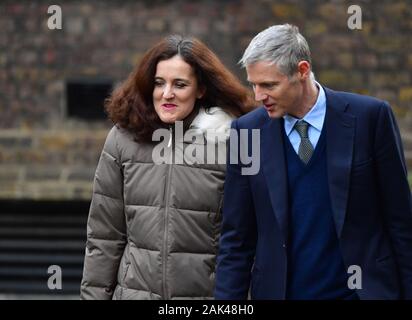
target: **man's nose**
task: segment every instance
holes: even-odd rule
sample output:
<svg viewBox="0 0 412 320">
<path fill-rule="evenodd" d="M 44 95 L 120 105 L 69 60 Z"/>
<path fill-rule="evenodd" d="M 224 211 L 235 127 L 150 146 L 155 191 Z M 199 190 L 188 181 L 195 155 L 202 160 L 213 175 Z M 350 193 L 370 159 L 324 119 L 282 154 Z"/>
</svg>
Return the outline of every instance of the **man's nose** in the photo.
<svg viewBox="0 0 412 320">
<path fill-rule="evenodd" d="M 256 101 L 262 101 L 266 99 L 267 98 L 267 94 L 265 94 L 265 92 L 258 86 L 256 86 L 254 90 L 255 98 Z"/>
</svg>

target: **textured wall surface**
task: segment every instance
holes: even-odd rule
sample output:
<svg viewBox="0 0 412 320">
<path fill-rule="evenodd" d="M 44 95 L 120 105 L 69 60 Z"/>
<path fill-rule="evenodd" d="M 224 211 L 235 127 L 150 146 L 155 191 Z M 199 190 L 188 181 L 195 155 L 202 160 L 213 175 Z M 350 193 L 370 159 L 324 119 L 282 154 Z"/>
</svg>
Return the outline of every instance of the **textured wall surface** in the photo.
<svg viewBox="0 0 412 320">
<path fill-rule="evenodd" d="M 90 195 L 92 178 L 106 133 L 111 124 L 107 121 L 83 121 L 68 117 L 65 100 L 65 82 L 70 79 L 111 79 L 116 82 L 125 78 L 149 47 L 164 36 L 173 33 L 197 36 L 209 45 L 232 71 L 244 81 L 245 73 L 236 64 L 248 43 L 255 34 L 270 25 L 287 22 L 297 24 L 311 46 L 315 76 L 323 84 L 334 89 L 352 91 L 376 96 L 390 102 L 401 125 L 409 166 L 412 167 L 412 114 L 411 110 L 412 98 L 412 1 L 403 0 L 383 1 L 301 1 L 295 0 L 273 1 L 256 0 L 202 1 L 59 1 L 62 11 L 63 25 L 61 30 L 50 30 L 47 25 L 49 5 L 54 4 L 47 1 L 0 1 L 0 198 L 15 199 L 27 198 L 40 199 L 88 199 Z M 348 16 L 347 10 L 350 4 L 358 4 L 362 10 L 362 30 L 350 30 L 347 25 Z"/>
</svg>

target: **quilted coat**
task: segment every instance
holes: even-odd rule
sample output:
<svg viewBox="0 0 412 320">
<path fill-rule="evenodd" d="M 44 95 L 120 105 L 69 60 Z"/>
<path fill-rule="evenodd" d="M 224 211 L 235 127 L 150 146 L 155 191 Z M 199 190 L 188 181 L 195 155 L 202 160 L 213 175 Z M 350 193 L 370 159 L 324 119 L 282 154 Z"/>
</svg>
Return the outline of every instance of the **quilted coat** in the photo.
<svg viewBox="0 0 412 320">
<path fill-rule="evenodd" d="M 219 242 L 226 156 L 226 143 L 232 118 L 221 109 L 214 107 L 200 110 L 183 137 L 179 133 L 175 126 L 163 130 L 164 140 L 157 143 L 137 143 L 130 132 L 115 126 L 109 132 L 100 157 L 94 178 L 93 193 L 87 225 L 87 239 L 80 299 L 211 299 L 213 295 L 215 275 L 215 262 Z M 206 134 L 211 130 L 219 135 L 213 140 Z"/>
</svg>

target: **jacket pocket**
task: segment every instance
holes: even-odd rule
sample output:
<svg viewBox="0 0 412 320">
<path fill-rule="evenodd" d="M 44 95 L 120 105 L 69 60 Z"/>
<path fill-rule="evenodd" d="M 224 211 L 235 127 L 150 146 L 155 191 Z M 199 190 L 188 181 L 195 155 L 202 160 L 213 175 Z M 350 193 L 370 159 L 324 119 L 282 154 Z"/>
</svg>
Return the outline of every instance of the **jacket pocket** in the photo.
<svg viewBox="0 0 412 320">
<path fill-rule="evenodd" d="M 374 162 L 373 158 L 370 158 L 366 160 L 353 163 L 351 170 L 351 185 L 355 187 L 356 188 L 369 188 L 373 182 L 375 178 L 374 175 Z"/>
<path fill-rule="evenodd" d="M 224 198 L 222 193 L 219 200 L 219 203 L 218 208 L 216 214 L 215 222 L 220 222 L 220 221 L 222 217 L 223 204 L 223 200 Z"/>
<path fill-rule="evenodd" d="M 379 265 L 382 265 L 392 262 L 392 257 L 391 255 L 387 255 L 376 259 L 376 263 Z"/>
<path fill-rule="evenodd" d="M 124 270 L 122 277 L 122 281 L 124 285 L 126 282 L 127 273 L 130 266 L 130 262 L 128 262 L 125 267 Z"/>
<path fill-rule="evenodd" d="M 370 158 L 365 160 L 354 162 L 352 165 L 352 173 L 362 172 L 362 171 L 373 167 L 373 162 L 374 162 L 373 158 Z"/>
<path fill-rule="evenodd" d="M 252 297 L 255 297 L 258 292 L 258 288 L 259 289 L 261 275 L 259 271 L 255 266 L 252 271 L 251 280 L 251 293 Z"/>
<path fill-rule="evenodd" d="M 219 200 L 219 203 L 217 208 L 217 212 L 213 212 L 211 208 L 208 213 L 208 218 L 210 225 L 210 227 L 211 245 L 213 249 L 213 253 L 216 255 L 218 254 L 219 246 L 219 242 L 221 231 L 221 221 L 222 215 L 221 211 L 222 211 L 223 196 L 221 196 Z"/>
<path fill-rule="evenodd" d="M 221 220 L 222 216 L 223 200 L 223 195 L 221 195 L 217 204 L 217 207 L 211 208 L 209 208 L 208 216 L 208 220 L 214 225 L 218 224 Z M 216 212 L 214 208 L 218 208 L 216 210 Z"/>
</svg>

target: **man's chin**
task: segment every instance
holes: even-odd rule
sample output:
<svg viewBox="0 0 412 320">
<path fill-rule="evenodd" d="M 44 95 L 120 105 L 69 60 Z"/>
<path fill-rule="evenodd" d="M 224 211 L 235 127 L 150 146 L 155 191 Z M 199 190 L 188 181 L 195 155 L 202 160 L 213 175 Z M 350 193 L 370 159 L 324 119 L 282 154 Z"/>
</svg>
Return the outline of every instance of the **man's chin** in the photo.
<svg viewBox="0 0 412 320">
<path fill-rule="evenodd" d="M 267 111 L 269 117 L 273 119 L 275 119 L 283 117 L 284 115 L 283 113 L 277 110 L 269 109 L 265 110 Z"/>
</svg>

